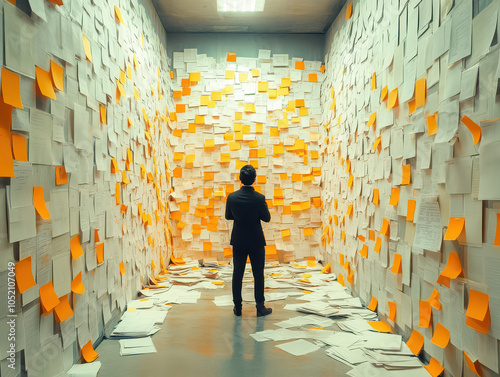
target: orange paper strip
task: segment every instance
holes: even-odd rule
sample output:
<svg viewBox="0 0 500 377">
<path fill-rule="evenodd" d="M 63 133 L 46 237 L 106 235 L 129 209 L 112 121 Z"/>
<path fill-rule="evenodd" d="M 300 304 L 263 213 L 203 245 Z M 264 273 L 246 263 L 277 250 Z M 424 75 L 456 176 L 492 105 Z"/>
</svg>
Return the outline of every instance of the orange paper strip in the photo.
<svg viewBox="0 0 500 377">
<path fill-rule="evenodd" d="M 2 67 L 1 72 L 1 79 L 2 93 L 3 99 L 5 103 L 14 107 L 22 109 L 24 108 L 22 104 L 20 89 L 20 76 L 14 73 L 7 69 Z"/>
<path fill-rule="evenodd" d="M 450 217 L 448 227 L 445 235 L 444 240 L 455 240 L 459 237 L 462 232 L 464 228 L 465 222 L 465 217 Z"/>
<path fill-rule="evenodd" d="M 73 260 L 74 259 L 76 259 L 83 255 L 83 250 L 80 243 L 80 238 L 79 234 L 77 234 L 71 239 L 70 244 L 70 248 Z"/>
<path fill-rule="evenodd" d="M 424 344 L 424 339 L 423 335 L 419 332 L 417 330 L 413 329 L 412 333 L 406 344 L 415 356 L 418 356 Z"/>
<path fill-rule="evenodd" d="M 51 281 L 44 285 L 39 288 L 40 299 L 45 315 L 49 314 L 60 302 L 59 298 L 57 296 L 53 287 L 53 282 Z"/>
<path fill-rule="evenodd" d="M 36 285 L 32 272 L 31 257 L 32 256 L 28 256 L 28 257 L 16 263 L 15 268 L 15 276 L 18 289 L 20 293 L 24 293 L 27 290 Z"/>
<path fill-rule="evenodd" d="M 372 311 L 376 311 L 378 304 L 378 299 L 373 296 L 367 308 Z"/>
<path fill-rule="evenodd" d="M 402 262 L 402 258 L 401 254 L 394 253 L 394 262 L 392 267 L 391 270 L 394 274 L 402 273 L 402 265 L 401 260 Z"/>
<path fill-rule="evenodd" d="M 400 194 L 400 188 L 398 187 L 393 187 L 391 190 L 391 197 L 389 203 L 390 205 L 394 206 L 398 205 Z"/>
<path fill-rule="evenodd" d="M 46 71 L 39 67 L 36 67 L 36 78 L 37 84 L 41 94 L 46 97 L 56 100 L 57 98 L 54 91 L 52 81 L 52 76 L 50 72 Z"/>
<path fill-rule="evenodd" d="M 50 219 L 50 214 L 46 206 L 45 200 L 44 198 L 43 187 L 40 187 L 36 186 L 34 187 L 33 188 L 33 199 L 35 208 L 40 217 L 45 220 Z"/>
<path fill-rule="evenodd" d="M 434 328 L 434 333 L 431 342 L 441 348 L 446 348 L 450 340 L 450 331 L 438 322 L 437 323 L 435 330 Z"/>
<path fill-rule="evenodd" d="M 465 114 L 461 120 L 462 123 L 468 128 L 471 133 L 473 137 L 474 143 L 475 146 L 481 139 L 482 134 L 481 127 L 473 121 L 467 116 Z"/>
<path fill-rule="evenodd" d="M 99 355 L 98 354 L 93 348 L 91 340 L 89 340 L 82 348 L 82 356 L 84 360 L 88 363 L 92 362 L 97 359 Z"/>
<path fill-rule="evenodd" d="M 53 86 L 59 90 L 59 91 L 64 92 L 63 70 L 63 67 L 55 62 L 51 60 L 51 66 L 50 70 L 52 77 Z"/>
<path fill-rule="evenodd" d="M 63 322 L 72 316 L 73 316 L 73 310 L 72 310 L 69 302 L 68 295 L 65 295 L 60 298 L 60 303 L 54 308 L 55 314 L 55 318 L 58 323 Z"/>
<path fill-rule="evenodd" d="M 426 366 L 425 367 L 425 368 L 429 373 L 432 377 L 438 377 L 444 370 L 444 366 L 441 365 L 437 360 L 432 357 L 431 358 L 430 363 Z"/>
<path fill-rule="evenodd" d="M 26 161 L 28 160 L 27 149 L 27 138 L 17 134 L 12 134 L 12 147 L 13 151 L 14 159 L 18 161 Z"/>
<path fill-rule="evenodd" d="M 80 272 L 76 275 L 71 284 L 71 291 L 78 294 L 83 294 L 85 291 L 85 286 L 83 285 L 82 278 L 82 272 Z"/>
<path fill-rule="evenodd" d="M 408 200 L 407 213 L 407 221 L 414 221 L 414 216 L 416 204 L 416 201 L 411 199 Z"/>
</svg>

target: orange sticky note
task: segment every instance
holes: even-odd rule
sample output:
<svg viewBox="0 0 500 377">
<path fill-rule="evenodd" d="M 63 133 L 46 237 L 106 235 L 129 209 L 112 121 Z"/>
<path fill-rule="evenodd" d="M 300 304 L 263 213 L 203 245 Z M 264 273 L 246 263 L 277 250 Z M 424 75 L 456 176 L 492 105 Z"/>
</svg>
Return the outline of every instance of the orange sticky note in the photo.
<svg viewBox="0 0 500 377">
<path fill-rule="evenodd" d="M 374 112 L 370 115 L 367 125 L 367 127 L 374 126 L 376 123 L 376 117 L 377 113 L 375 112 Z"/>
<path fill-rule="evenodd" d="M 352 16 L 352 8 L 353 6 L 352 1 L 348 6 L 346 10 L 345 20 L 346 19 L 350 19 Z"/>
<path fill-rule="evenodd" d="M 449 220 L 448 227 L 445 235 L 444 240 L 455 240 L 459 237 L 462 232 L 464 228 L 465 222 L 465 217 L 450 217 Z"/>
<path fill-rule="evenodd" d="M 72 238 L 70 242 L 70 247 L 73 260 L 74 259 L 76 259 L 82 255 L 83 255 L 83 251 L 80 242 L 79 233 Z"/>
<path fill-rule="evenodd" d="M 289 237 L 291 234 L 290 229 L 285 229 L 287 230 L 281 230 L 281 234 L 282 238 Z"/>
<path fill-rule="evenodd" d="M 463 354 L 467 364 L 470 370 L 478 376 L 482 376 L 482 371 L 481 366 L 476 357 L 473 362 L 472 358 L 464 351 L 463 350 Z"/>
<path fill-rule="evenodd" d="M 500 213 L 497 213 L 497 220 L 495 236 L 494 243 L 495 246 L 500 246 Z"/>
<path fill-rule="evenodd" d="M 432 115 L 427 117 L 426 118 L 428 129 L 428 136 L 431 136 L 436 134 L 437 133 L 438 125 L 437 121 L 438 117 L 438 112 L 436 112 Z"/>
<path fill-rule="evenodd" d="M 85 291 L 85 286 L 83 285 L 82 278 L 82 272 L 80 272 L 76 275 L 71 284 L 71 291 L 78 294 L 83 294 Z"/>
<path fill-rule="evenodd" d="M 120 9 L 116 6 L 114 6 L 115 14 L 115 18 L 118 23 L 121 24 L 125 25 L 125 24 L 122 17 Z"/>
<path fill-rule="evenodd" d="M 488 331 L 491 320 L 490 311 L 489 301 L 489 297 L 487 294 L 471 289 L 469 295 L 469 301 L 468 308 L 466 314 L 466 325 L 484 334 L 488 334 Z"/>
<path fill-rule="evenodd" d="M 379 203 L 379 189 L 375 188 L 377 189 L 374 189 L 374 190 L 373 201 L 372 199 L 373 204 L 378 205 Z"/>
<path fill-rule="evenodd" d="M 29 256 L 16 263 L 15 268 L 15 276 L 18 289 L 20 293 L 23 293 L 30 288 L 36 285 L 32 272 L 31 260 L 31 256 Z"/>
<path fill-rule="evenodd" d="M 465 114 L 461 120 L 462 123 L 468 128 L 471 133 L 473 137 L 474 143 L 475 146 L 481 139 L 482 132 L 481 131 L 481 127 L 473 121 L 467 116 Z"/>
<path fill-rule="evenodd" d="M 51 61 L 51 66 L 50 70 L 52 78 L 53 86 L 59 90 L 59 91 L 64 92 L 63 70 L 63 67 L 52 60 Z"/>
<path fill-rule="evenodd" d="M 411 199 L 408 200 L 407 213 L 407 221 L 412 221 L 414 220 L 414 216 L 416 204 L 416 201 Z"/>
<path fill-rule="evenodd" d="M 380 252 L 382 243 L 382 240 L 379 236 L 378 238 L 377 236 L 376 241 L 374 248 L 374 251 L 378 253 Z"/>
<path fill-rule="evenodd" d="M 392 109 L 399 106 L 398 98 L 398 88 L 394 88 L 389 94 L 388 105 L 387 110 Z"/>
<path fill-rule="evenodd" d="M 82 35 L 83 41 L 86 58 L 88 61 L 92 62 L 92 56 L 90 43 L 86 36 L 83 33 Z"/>
<path fill-rule="evenodd" d="M 387 236 L 389 233 L 390 221 L 388 219 L 384 218 L 383 219 L 383 224 L 380 233 L 383 235 Z"/>
<path fill-rule="evenodd" d="M 68 183 L 69 174 L 66 171 L 64 165 L 60 166 L 57 166 L 55 171 L 56 185 L 62 185 Z"/>
<path fill-rule="evenodd" d="M 117 182 L 115 188 L 116 186 L 115 197 L 117 206 L 121 204 L 121 189 L 120 184 L 121 183 Z"/>
<path fill-rule="evenodd" d="M 309 80 L 307 81 L 317 83 L 318 81 L 318 79 L 317 74 L 309 74 Z"/>
<path fill-rule="evenodd" d="M 371 91 L 375 90 L 376 88 L 376 75 L 377 74 L 373 73 L 371 83 Z"/>
<path fill-rule="evenodd" d="M 1 72 L 1 76 L 2 94 L 5 104 L 7 104 L 17 108 L 23 109 L 20 90 L 20 76 L 14 73 L 7 69 L 2 67 Z"/>
<path fill-rule="evenodd" d="M 439 291 L 435 289 L 434 289 L 430 296 L 428 300 L 427 300 L 432 307 L 437 310 L 441 310 L 442 306 L 442 305 L 440 302 L 440 298 Z"/>
<path fill-rule="evenodd" d="M 427 301 L 423 300 L 419 300 L 419 322 L 418 326 L 426 328 L 430 327 L 431 322 L 432 310 L 431 304 Z"/>
<path fill-rule="evenodd" d="M 107 110 L 105 106 L 101 104 L 100 105 L 100 120 L 102 124 L 107 125 Z"/>
<path fill-rule="evenodd" d="M 394 322 L 396 320 L 396 316 L 397 306 L 395 302 L 388 302 L 389 310 L 390 311 L 389 316 L 388 318 Z"/>
<path fill-rule="evenodd" d="M 39 187 L 35 186 L 34 188 L 33 186 L 33 195 L 34 205 L 37 212 L 40 216 L 41 218 L 45 220 L 50 219 L 50 214 L 48 210 L 47 209 L 44 197 L 43 188 L 44 187 Z"/>
<path fill-rule="evenodd" d="M 390 333 L 391 331 L 391 327 L 387 322 L 383 321 L 368 321 L 367 323 L 378 332 L 386 333 Z"/>
<path fill-rule="evenodd" d="M 39 288 L 40 299 L 44 313 L 44 314 L 48 315 L 60 302 L 59 298 L 57 296 L 53 287 L 53 282 L 51 281 L 44 285 Z"/>
<path fill-rule="evenodd" d="M 402 258 L 401 254 L 395 253 L 394 256 L 394 260 L 393 265 L 391 269 L 391 272 L 396 273 L 394 274 L 402 273 L 402 265 L 401 260 L 402 262 Z"/>
<path fill-rule="evenodd" d="M 119 265 L 120 270 L 120 274 L 123 275 L 126 273 L 125 268 L 124 262 L 120 262 Z"/>
<path fill-rule="evenodd" d="M 314 232 L 313 228 L 304 228 L 304 235 L 307 236 L 311 236 L 315 233 Z"/>
<path fill-rule="evenodd" d="M 368 247 L 365 243 L 360 251 L 359 250 L 360 255 L 364 257 L 365 258 L 369 257 L 368 256 Z"/>
<path fill-rule="evenodd" d="M 389 203 L 390 205 L 394 206 L 398 205 L 400 194 L 400 188 L 398 187 L 393 187 L 391 190 L 391 197 Z"/>
<path fill-rule="evenodd" d="M 438 377 L 444 370 L 444 366 L 441 365 L 437 360 L 432 357 L 431 358 L 430 363 L 426 366 L 425 367 L 425 368 L 432 377 Z"/>
<path fill-rule="evenodd" d="M 57 98 L 54 91 L 52 81 L 52 76 L 50 72 L 46 71 L 39 67 L 36 67 L 36 78 L 37 84 L 41 94 L 46 97 L 56 100 Z"/>
<path fill-rule="evenodd" d="M 12 152 L 11 140 L 10 129 L 10 120 L 8 124 L 9 130 L 5 131 L 0 128 L 0 177 L 14 177 L 13 159 Z M 7 106 L 11 109 L 13 107 Z"/>
<path fill-rule="evenodd" d="M 382 102 L 386 100 L 388 95 L 388 87 L 386 86 L 382 88 L 381 93 L 381 97 L 380 101 Z"/>
<path fill-rule="evenodd" d="M 73 316 L 73 310 L 72 310 L 69 302 L 68 295 L 66 294 L 59 299 L 60 301 L 58 305 L 54 308 L 55 314 L 55 318 L 58 323 L 63 322 L 72 316 Z"/>
<path fill-rule="evenodd" d="M 413 329 L 412 333 L 406 344 L 415 356 L 418 356 L 424 344 L 424 339 L 423 335 L 419 332 L 417 330 Z"/>
<path fill-rule="evenodd" d="M 27 139 L 24 137 L 20 135 L 16 134 L 12 134 L 12 147 L 13 151 L 14 159 L 18 161 L 27 161 Z"/>
<path fill-rule="evenodd" d="M 104 262 L 104 243 L 98 243 L 100 244 L 96 244 L 96 255 L 97 263 L 100 264 Z"/>
<path fill-rule="evenodd" d="M 82 348 L 82 356 L 84 360 L 88 363 L 92 362 L 97 359 L 99 355 L 98 354 L 93 348 L 91 340 L 89 340 Z"/>
<path fill-rule="evenodd" d="M 450 252 L 446 266 L 441 273 L 437 281 L 438 283 L 446 285 L 449 289 L 450 285 L 450 279 L 455 279 L 459 276 L 463 274 L 463 270 L 458 254 L 454 252 Z"/>
<path fill-rule="evenodd" d="M 372 311 L 376 311 L 378 304 L 378 299 L 373 296 L 367 308 Z"/>
<path fill-rule="evenodd" d="M 418 80 L 415 83 L 415 107 L 417 108 L 425 105 L 426 101 L 426 80 L 427 79 L 423 78 Z"/>
<path fill-rule="evenodd" d="M 437 322 L 431 342 L 441 348 L 446 348 L 450 340 L 450 331 L 438 322 Z"/>
<path fill-rule="evenodd" d="M 215 146 L 215 140 L 213 139 L 205 139 L 204 146 L 206 148 L 214 148 Z"/>
<path fill-rule="evenodd" d="M 305 70 L 305 62 L 303 61 L 295 61 L 295 69 L 300 70 Z"/>
<path fill-rule="evenodd" d="M 402 185 L 409 185 L 411 181 L 411 171 L 410 164 L 407 164 L 402 166 Z"/>
<path fill-rule="evenodd" d="M 234 64 L 237 60 L 237 54 L 233 52 L 228 52 L 227 55 L 227 62 L 234 62 Z"/>
</svg>

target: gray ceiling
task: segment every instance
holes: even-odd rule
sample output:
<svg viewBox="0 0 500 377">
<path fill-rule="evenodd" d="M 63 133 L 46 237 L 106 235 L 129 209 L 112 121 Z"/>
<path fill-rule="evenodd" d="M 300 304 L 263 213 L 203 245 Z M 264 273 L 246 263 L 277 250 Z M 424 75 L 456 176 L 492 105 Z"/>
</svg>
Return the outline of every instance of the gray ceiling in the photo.
<svg viewBox="0 0 500 377">
<path fill-rule="evenodd" d="M 266 0 L 264 12 L 243 14 L 217 13 L 217 0 L 152 0 L 154 5 L 167 33 L 184 32 L 221 32 L 244 33 L 325 33 L 347 0 Z"/>
</svg>

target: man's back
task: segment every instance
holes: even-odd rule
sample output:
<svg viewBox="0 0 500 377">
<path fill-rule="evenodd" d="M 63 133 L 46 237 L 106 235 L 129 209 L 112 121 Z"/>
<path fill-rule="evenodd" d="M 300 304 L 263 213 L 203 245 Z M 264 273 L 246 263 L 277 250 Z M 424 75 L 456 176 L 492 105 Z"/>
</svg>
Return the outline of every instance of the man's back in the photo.
<svg viewBox="0 0 500 377">
<path fill-rule="evenodd" d="M 231 239 L 231 245 L 251 247 L 265 246 L 266 244 L 261 224 L 261 220 L 266 222 L 270 222 L 270 215 L 264 195 L 256 192 L 252 186 L 244 186 L 239 190 L 228 195 L 226 206 L 226 214 L 225 216 L 227 220 L 234 220 L 234 224 Z"/>
</svg>

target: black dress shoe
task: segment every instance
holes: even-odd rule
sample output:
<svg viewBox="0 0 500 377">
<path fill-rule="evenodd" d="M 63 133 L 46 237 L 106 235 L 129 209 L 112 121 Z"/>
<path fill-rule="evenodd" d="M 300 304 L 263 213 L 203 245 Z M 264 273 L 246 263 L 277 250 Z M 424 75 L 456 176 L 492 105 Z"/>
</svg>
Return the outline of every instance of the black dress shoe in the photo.
<svg viewBox="0 0 500 377">
<path fill-rule="evenodd" d="M 242 308 L 243 307 L 239 306 L 240 307 L 234 306 L 233 311 L 236 316 L 241 316 L 242 314 Z"/>
<path fill-rule="evenodd" d="M 271 308 L 267 308 L 263 305 L 265 304 L 258 304 L 257 306 L 256 304 L 257 317 L 266 316 L 272 313 L 272 309 Z"/>
</svg>

